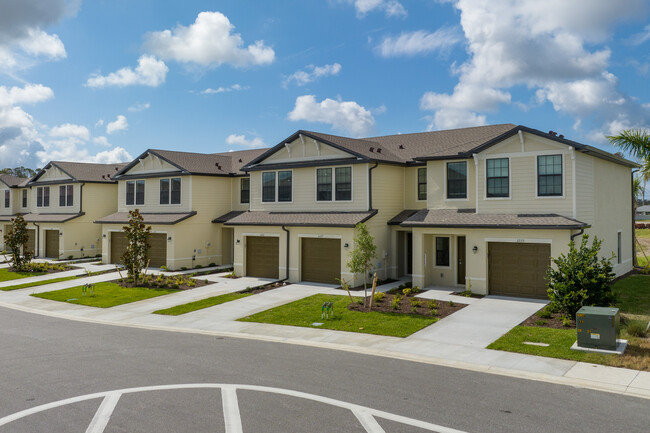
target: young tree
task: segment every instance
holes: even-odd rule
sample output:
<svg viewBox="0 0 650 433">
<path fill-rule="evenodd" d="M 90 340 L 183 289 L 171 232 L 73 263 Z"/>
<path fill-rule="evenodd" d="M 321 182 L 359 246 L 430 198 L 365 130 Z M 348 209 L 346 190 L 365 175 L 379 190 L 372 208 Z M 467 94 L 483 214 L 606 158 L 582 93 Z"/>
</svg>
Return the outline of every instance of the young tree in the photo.
<svg viewBox="0 0 650 433">
<path fill-rule="evenodd" d="M 372 260 L 377 258 L 376 247 L 374 243 L 374 238 L 369 232 L 367 227 L 364 223 L 360 223 L 355 228 L 355 232 L 353 240 L 354 244 L 354 247 L 350 253 L 347 265 L 351 272 L 355 274 L 363 273 L 364 289 L 364 307 L 367 297 L 367 274 L 372 268 Z"/>
<path fill-rule="evenodd" d="M 146 265 L 148 251 L 150 247 L 147 240 L 151 230 L 151 226 L 144 226 L 143 218 L 138 209 L 129 212 L 129 221 L 128 225 L 123 227 L 124 234 L 127 240 L 127 245 L 126 250 L 122 257 L 122 260 L 127 270 L 128 274 L 133 280 L 134 284 L 137 285 L 140 276 Z"/>
<path fill-rule="evenodd" d="M 12 218 L 11 230 L 4 235 L 5 244 L 11 251 L 14 269 L 18 271 L 22 271 L 26 269 L 26 265 L 30 262 L 35 252 L 29 250 L 27 246 L 29 235 L 26 227 L 27 225 L 22 215 L 18 213 L 15 218 Z"/>
<path fill-rule="evenodd" d="M 616 300 L 611 290 L 612 283 L 615 277 L 610 259 L 598 258 L 599 253 L 602 242 L 596 238 L 589 247 L 589 235 L 583 235 L 579 249 L 572 240 L 569 244 L 569 251 L 566 255 L 562 254 L 557 258 L 552 258 L 555 267 L 550 267 L 547 272 L 548 286 L 548 293 L 551 308 L 564 313 L 571 317 L 575 317 L 576 312 L 583 306 L 609 306 Z"/>
</svg>

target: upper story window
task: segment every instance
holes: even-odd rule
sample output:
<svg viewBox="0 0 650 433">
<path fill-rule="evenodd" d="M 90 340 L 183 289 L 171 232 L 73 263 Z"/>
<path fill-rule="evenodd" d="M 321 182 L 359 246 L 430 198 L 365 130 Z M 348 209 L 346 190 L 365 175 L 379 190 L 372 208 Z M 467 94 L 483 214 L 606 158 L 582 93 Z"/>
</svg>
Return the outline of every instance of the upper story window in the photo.
<svg viewBox="0 0 650 433">
<path fill-rule="evenodd" d="M 436 266 L 443 266 L 445 267 L 450 266 L 450 237 L 436 237 Z"/>
<path fill-rule="evenodd" d="M 563 196 L 563 190 L 562 155 L 543 155 L 537 157 L 538 192 L 538 196 Z"/>
<path fill-rule="evenodd" d="M 317 179 L 316 196 L 317 201 L 332 201 L 333 197 L 335 201 L 348 201 L 352 199 L 352 167 L 338 167 L 334 169 L 330 168 L 318 168 L 316 174 Z"/>
<path fill-rule="evenodd" d="M 139 180 L 135 181 L 126 181 L 126 205 L 143 205 L 145 200 L 145 180 Z"/>
<path fill-rule="evenodd" d="M 59 187 L 59 207 L 73 206 L 73 185 L 63 185 Z"/>
<path fill-rule="evenodd" d="M 22 206 L 23 208 L 27 208 L 28 202 L 27 191 L 28 190 L 24 189 L 22 191 Z"/>
<path fill-rule="evenodd" d="M 499 197 L 509 197 L 509 158 L 499 158 L 497 159 L 490 159 L 486 160 L 486 196 L 490 198 Z"/>
<path fill-rule="evenodd" d="M 37 187 L 37 207 L 49 207 L 50 203 L 50 188 L 51 187 L 48 186 L 44 187 Z"/>
<path fill-rule="evenodd" d="M 170 179 L 160 179 L 160 204 L 181 204 L 181 178 L 172 178 Z"/>
<path fill-rule="evenodd" d="M 451 162 L 447 164 L 447 199 L 467 199 L 467 161 L 461 162 Z"/>
<path fill-rule="evenodd" d="M 9 190 L 5 190 L 4 195 L 4 206 L 5 208 L 9 208 L 10 206 L 10 192 Z"/>
<path fill-rule="evenodd" d="M 288 202 L 292 201 L 292 171 L 279 171 L 277 172 L 262 172 L 262 202 Z"/>
<path fill-rule="evenodd" d="M 422 168 L 418 168 L 417 173 L 417 200 L 427 200 L 427 171 L 426 166 Z"/>
<path fill-rule="evenodd" d="M 248 204 L 250 201 L 250 178 L 241 178 L 240 181 L 240 203 L 244 204 Z"/>
</svg>

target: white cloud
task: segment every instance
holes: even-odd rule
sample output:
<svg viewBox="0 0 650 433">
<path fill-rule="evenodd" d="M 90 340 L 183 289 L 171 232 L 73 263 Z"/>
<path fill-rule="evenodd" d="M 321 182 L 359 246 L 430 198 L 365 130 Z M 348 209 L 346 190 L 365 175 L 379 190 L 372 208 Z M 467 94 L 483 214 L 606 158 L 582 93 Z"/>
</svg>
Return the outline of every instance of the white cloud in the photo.
<svg viewBox="0 0 650 433">
<path fill-rule="evenodd" d="M 412 56 L 422 54 L 427 54 L 436 51 L 444 51 L 461 42 L 462 38 L 455 29 L 439 29 L 432 33 L 421 30 L 419 31 L 405 32 L 396 37 L 394 36 L 385 37 L 376 49 L 382 57 Z"/>
<path fill-rule="evenodd" d="M 510 88 L 516 86 L 526 87 L 536 92 L 539 101 L 550 100 L 556 110 L 571 114 L 579 124 L 581 119 L 592 116 L 605 124 L 622 118 L 633 123 L 650 118 L 650 114 L 644 114 L 639 105 L 618 90 L 618 81 L 606 71 L 610 56 L 610 50 L 601 44 L 610 36 L 611 29 L 621 21 L 644 15 L 646 7 L 641 0 L 622 0 L 616 3 L 605 0 L 577 0 L 569 2 L 562 0 L 524 0 L 514 3 L 509 0 L 494 0 L 488 3 L 480 0 L 456 0 L 452 2 L 460 12 L 461 25 L 467 40 L 468 60 L 453 71 L 460 76 L 452 94 L 426 92 L 421 99 L 421 109 L 433 111 L 430 128 L 452 128 L 486 123 L 485 112 L 496 110 L 500 104 L 511 104 Z M 571 105 L 563 91 L 571 92 L 576 101 Z M 594 100 L 609 101 L 604 105 L 593 104 Z"/>
<path fill-rule="evenodd" d="M 84 126 L 73 124 L 67 123 L 51 128 L 50 132 L 50 136 L 54 137 L 67 138 L 86 141 L 90 139 L 90 133 L 88 129 Z"/>
<path fill-rule="evenodd" d="M 316 79 L 332 75 L 338 75 L 343 67 L 338 63 L 334 63 L 321 66 L 307 65 L 307 71 L 299 70 L 287 77 L 284 82 L 285 87 L 293 80 L 298 86 L 301 86 L 316 80 Z"/>
<path fill-rule="evenodd" d="M 93 137 L 93 142 L 101 146 L 108 147 L 112 146 L 111 143 L 109 143 L 107 138 L 104 136 L 98 136 L 94 138 Z"/>
<path fill-rule="evenodd" d="M 234 84 L 234 85 L 227 87 L 219 87 L 215 89 L 213 88 L 207 88 L 200 92 L 202 94 L 207 94 L 205 95 L 223 93 L 235 91 L 245 90 L 249 88 L 248 86 L 242 86 L 238 84 Z"/>
<path fill-rule="evenodd" d="M 126 117 L 122 115 L 118 115 L 116 120 L 107 124 L 106 131 L 107 134 L 111 134 L 118 131 L 125 130 L 128 128 L 128 124 L 127 119 Z"/>
<path fill-rule="evenodd" d="M 18 42 L 19 46 L 28 54 L 35 56 L 43 55 L 52 59 L 59 59 L 66 58 L 67 54 L 65 50 L 64 45 L 56 34 L 51 35 L 41 30 L 35 29 L 29 29 L 27 38 L 23 39 Z"/>
<path fill-rule="evenodd" d="M 30 104 L 41 102 L 53 98 L 54 96 L 52 89 L 41 84 L 28 84 L 23 87 L 14 87 L 8 88 L 4 86 L 0 86 L 0 106 L 8 106 L 25 103 Z"/>
<path fill-rule="evenodd" d="M 633 35 L 630 39 L 630 42 L 634 45 L 640 45 L 647 41 L 648 40 L 650 40 L 650 24 L 646 25 L 643 31 Z"/>
<path fill-rule="evenodd" d="M 407 16 L 407 12 L 403 5 L 398 0 L 339 0 L 349 4 L 354 4 L 357 13 L 357 17 L 362 18 L 366 16 L 369 12 L 378 11 L 383 11 L 388 17 L 403 17 Z"/>
<path fill-rule="evenodd" d="M 128 111 L 133 112 L 141 112 L 146 110 L 150 108 L 150 103 L 137 103 L 132 106 L 128 108 Z"/>
<path fill-rule="evenodd" d="M 355 137 L 368 136 L 372 130 L 375 121 L 370 111 L 357 103 L 353 101 L 347 101 L 333 100 L 328 98 L 319 103 L 316 100 L 314 95 L 305 95 L 297 97 L 294 109 L 288 114 L 288 118 L 293 121 L 304 121 L 325 123 L 329 124 L 335 129 L 349 134 Z"/>
<path fill-rule="evenodd" d="M 60 160 L 76 162 L 85 162 L 111 164 L 129 161 L 133 158 L 125 149 L 119 146 L 109 150 L 103 151 L 93 155 L 85 148 L 80 148 L 75 145 L 69 145 L 63 146 L 55 144 L 48 144 L 44 150 L 37 152 L 38 157 L 41 165 L 53 160 Z"/>
<path fill-rule="evenodd" d="M 273 62 L 275 58 L 275 53 L 273 49 L 264 45 L 264 41 L 258 41 L 245 47 L 241 34 L 232 33 L 234 27 L 226 16 L 219 12 L 200 12 L 194 23 L 188 26 L 178 25 L 174 29 L 148 33 L 144 45 L 147 50 L 163 59 L 176 61 L 184 63 L 193 63 L 205 66 L 217 66 L 226 63 L 239 67 L 268 64 Z"/>
<path fill-rule="evenodd" d="M 153 56 L 147 55 L 142 55 L 138 60 L 138 65 L 135 70 L 129 67 L 123 68 L 106 76 L 95 74 L 88 79 L 86 85 L 90 87 L 101 87 L 114 86 L 121 87 L 133 85 L 144 85 L 152 87 L 156 87 L 165 82 L 167 72 L 168 68 L 163 61 L 157 59 Z"/>
<path fill-rule="evenodd" d="M 260 137 L 255 137 L 251 139 L 248 139 L 243 135 L 230 134 L 226 139 L 226 143 L 230 145 L 236 145 L 245 147 L 250 148 L 261 148 L 265 146 L 264 142 Z"/>
</svg>

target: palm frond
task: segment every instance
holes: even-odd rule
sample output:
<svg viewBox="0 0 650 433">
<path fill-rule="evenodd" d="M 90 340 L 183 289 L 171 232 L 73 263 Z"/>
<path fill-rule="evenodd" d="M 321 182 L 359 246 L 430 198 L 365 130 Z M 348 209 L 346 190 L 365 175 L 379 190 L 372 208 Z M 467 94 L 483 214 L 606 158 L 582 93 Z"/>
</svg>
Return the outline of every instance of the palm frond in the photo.
<svg viewBox="0 0 650 433">
<path fill-rule="evenodd" d="M 644 129 L 630 129 L 621 131 L 618 135 L 605 137 L 613 144 L 632 154 L 639 159 L 650 159 L 650 135 L 648 131 Z"/>
</svg>

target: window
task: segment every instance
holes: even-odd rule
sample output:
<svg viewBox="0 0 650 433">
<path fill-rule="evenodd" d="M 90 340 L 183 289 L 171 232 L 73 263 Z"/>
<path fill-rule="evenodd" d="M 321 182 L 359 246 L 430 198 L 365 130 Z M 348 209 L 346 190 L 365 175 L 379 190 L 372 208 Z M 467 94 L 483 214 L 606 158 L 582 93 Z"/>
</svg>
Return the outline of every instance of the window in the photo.
<svg viewBox="0 0 650 433">
<path fill-rule="evenodd" d="M 417 196 L 418 200 L 427 200 L 427 171 L 426 167 L 423 168 L 418 168 L 417 175 Z"/>
<path fill-rule="evenodd" d="M 275 202 L 275 184 L 276 176 L 275 172 L 262 172 L 262 202 Z"/>
<path fill-rule="evenodd" d="M 617 263 L 620 264 L 622 263 L 622 233 L 620 230 L 617 234 Z"/>
<path fill-rule="evenodd" d="M 240 183 L 240 203 L 244 204 L 250 202 L 250 179 L 248 178 L 241 178 Z"/>
<path fill-rule="evenodd" d="M 332 201 L 332 168 L 322 168 L 317 170 L 317 201 Z"/>
<path fill-rule="evenodd" d="M 490 159 L 486 160 L 487 184 L 486 197 L 509 197 L 509 158 L 500 158 L 498 159 Z"/>
<path fill-rule="evenodd" d="M 136 181 L 126 181 L 126 205 L 144 205 L 145 180 L 138 180 Z"/>
<path fill-rule="evenodd" d="M 449 249 L 450 241 L 448 237 L 436 237 L 436 266 L 450 266 L 450 253 Z"/>
<path fill-rule="evenodd" d="M 278 171 L 278 202 L 288 202 L 292 201 L 292 171 Z"/>
<path fill-rule="evenodd" d="M 180 204 L 181 184 L 181 178 L 172 178 L 170 179 L 160 179 L 160 204 Z"/>
<path fill-rule="evenodd" d="M 340 167 L 335 169 L 335 186 L 336 184 L 335 199 L 338 201 L 348 201 L 352 199 L 351 174 L 351 167 Z"/>
<path fill-rule="evenodd" d="M 37 187 L 37 207 L 49 207 L 50 187 Z"/>
<path fill-rule="evenodd" d="M 25 208 L 27 207 L 28 200 L 27 197 L 27 190 L 25 189 L 23 190 L 22 191 L 22 207 Z"/>
<path fill-rule="evenodd" d="M 537 163 L 538 185 L 538 196 L 563 196 L 562 167 L 562 155 L 545 155 L 543 156 L 538 156 Z"/>
<path fill-rule="evenodd" d="M 447 164 L 447 199 L 467 199 L 467 162 L 451 162 Z"/>
<path fill-rule="evenodd" d="M 59 186 L 59 207 L 73 206 L 73 185 Z"/>
<path fill-rule="evenodd" d="M 10 192 L 9 190 L 5 190 L 4 195 L 4 202 L 5 208 L 9 208 L 10 206 Z"/>
</svg>

